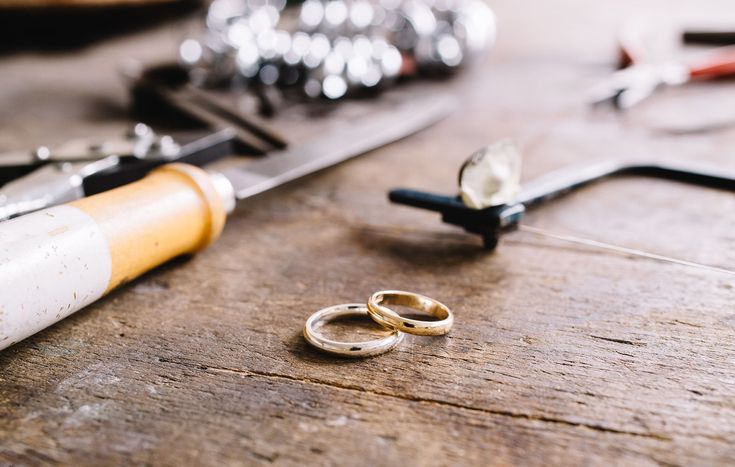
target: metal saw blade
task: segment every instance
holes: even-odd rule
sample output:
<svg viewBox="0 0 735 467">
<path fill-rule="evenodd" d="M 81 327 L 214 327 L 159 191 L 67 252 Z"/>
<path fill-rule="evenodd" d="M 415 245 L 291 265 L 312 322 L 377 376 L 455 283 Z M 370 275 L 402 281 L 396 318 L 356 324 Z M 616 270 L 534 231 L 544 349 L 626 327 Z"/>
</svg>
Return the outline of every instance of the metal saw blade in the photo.
<svg viewBox="0 0 735 467">
<path fill-rule="evenodd" d="M 413 98 L 399 101 L 389 107 L 371 111 L 356 121 L 350 121 L 304 143 L 271 153 L 267 157 L 248 164 L 229 167 L 220 171 L 233 185 L 237 199 L 245 199 L 299 178 L 326 168 L 403 138 L 423 129 L 446 117 L 456 106 L 456 100 L 449 95 L 433 93 L 422 99 Z"/>
</svg>

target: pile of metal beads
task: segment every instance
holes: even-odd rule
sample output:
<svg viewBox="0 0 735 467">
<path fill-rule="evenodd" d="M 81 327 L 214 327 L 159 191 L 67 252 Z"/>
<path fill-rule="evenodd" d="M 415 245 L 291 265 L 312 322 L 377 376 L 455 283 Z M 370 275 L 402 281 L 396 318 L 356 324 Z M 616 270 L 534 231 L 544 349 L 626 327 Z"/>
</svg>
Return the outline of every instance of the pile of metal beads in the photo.
<svg viewBox="0 0 735 467">
<path fill-rule="evenodd" d="M 213 87 L 237 84 L 275 86 L 282 88 L 298 88 L 308 96 L 337 99 L 351 92 L 385 86 L 401 76 L 444 73 L 452 71 L 490 46 L 495 36 L 494 14 L 482 0 L 307 0 L 297 9 L 286 9 L 286 0 L 214 0 L 207 13 L 205 29 L 196 36 L 182 41 L 179 51 L 180 62 L 189 72 L 191 80 L 197 86 Z"/>
</svg>

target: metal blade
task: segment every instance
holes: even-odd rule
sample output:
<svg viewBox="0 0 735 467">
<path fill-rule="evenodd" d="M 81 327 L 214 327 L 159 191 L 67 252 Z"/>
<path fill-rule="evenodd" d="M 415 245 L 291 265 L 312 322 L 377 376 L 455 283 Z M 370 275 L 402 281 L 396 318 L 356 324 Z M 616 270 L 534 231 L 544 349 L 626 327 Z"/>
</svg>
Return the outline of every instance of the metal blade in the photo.
<svg viewBox="0 0 735 467">
<path fill-rule="evenodd" d="M 407 99 L 389 108 L 381 108 L 342 128 L 335 129 L 304 144 L 273 153 L 266 158 L 246 165 L 224 169 L 220 172 L 230 180 L 234 188 L 237 199 L 245 199 L 286 183 L 344 161 L 405 137 L 443 119 L 456 107 L 456 100 L 449 95 L 433 94 L 422 98 Z"/>
<path fill-rule="evenodd" d="M 15 150 L 0 153 L 0 168 L 5 167 L 31 166 L 39 163 L 40 159 L 36 155 L 34 151 L 28 150 Z"/>
</svg>

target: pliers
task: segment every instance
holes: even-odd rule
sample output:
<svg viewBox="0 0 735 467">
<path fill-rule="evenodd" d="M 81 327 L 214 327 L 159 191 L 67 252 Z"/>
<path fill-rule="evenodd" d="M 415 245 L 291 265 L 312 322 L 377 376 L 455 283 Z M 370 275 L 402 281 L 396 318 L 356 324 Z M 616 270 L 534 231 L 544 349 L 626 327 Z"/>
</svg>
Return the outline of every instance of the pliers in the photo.
<svg viewBox="0 0 735 467">
<path fill-rule="evenodd" d="M 608 78 L 590 89 L 588 97 L 590 102 L 594 104 L 609 102 L 619 109 L 627 109 L 647 98 L 660 86 L 674 86 L 697 80 L 705 80 L 735 76 L 735 46 L 717 47 L 703 54 L 699 59 L 690 62 L 682 60 L 656 62 L 649 57 L 638 30 L 629 25 L 621 30 L 619 45 L 621 57 L 621 67 Z"/>
</svg>

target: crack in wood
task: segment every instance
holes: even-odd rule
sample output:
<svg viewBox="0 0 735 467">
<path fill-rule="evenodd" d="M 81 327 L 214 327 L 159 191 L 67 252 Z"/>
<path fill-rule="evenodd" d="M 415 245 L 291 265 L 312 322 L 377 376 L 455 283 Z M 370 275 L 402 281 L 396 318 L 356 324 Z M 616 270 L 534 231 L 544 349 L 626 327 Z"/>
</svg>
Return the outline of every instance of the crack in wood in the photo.
<svg viewBox="0 0 735 467">
<path fill-rule="evenodd" d="M 645 346 L 646 344 L 644 343 L 631 341 L 631 340 L 617 338 L 613 338 L 595 335 L 589 335 L 589 337 L 600 340 L 616 343 L 634 346 Z"/>
<path fill-rule="evenodd" d="M 600 425 L 574 421 L 541 415 L 528 414 L 509 411 L 480 408 L 452 402 L 426 398 L 404 394 L 399 394 L 383 391 L 370 390 L 358 386 L 341 384 L 310 378 L 299 377 L 259 371 L 228 368 L 198 366 L 202 370 L 220 373 L 227 373 L 250 377 L 254 376 L 267 378 L 282 379 L 297 382 L 325 386 L 336 389 L 360 392 L 378 396 L 394 398 L 412 402 L 436 404 L 437 405 L 493 415 L 543 422 L 590 429 L 596 431 L 614 434 L 641 437 L 664 441 L 672 441 L 671 437 L 657 433 L 647 432 L 637 432 L 613 428 Z"/>
</svg>

